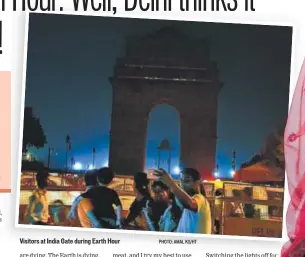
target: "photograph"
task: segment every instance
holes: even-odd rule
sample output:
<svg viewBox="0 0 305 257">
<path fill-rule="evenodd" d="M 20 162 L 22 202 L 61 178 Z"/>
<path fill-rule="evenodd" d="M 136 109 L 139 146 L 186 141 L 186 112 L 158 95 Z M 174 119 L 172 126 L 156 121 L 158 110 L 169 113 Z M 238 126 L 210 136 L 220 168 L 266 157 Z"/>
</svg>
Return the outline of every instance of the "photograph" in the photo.
<svg viewBox="0 0 305 257">
<path fill-rule="evenodd" d="M 161 232 L 246 237 L 282 238 L 285 180 L 284 134 L 288 114 L 292 41 L 293 27 L 280 25 L 262 25 L 86 16 L 78 15 L 29 13 L 26 48 L 23 117 L 20 144 L 19 194 L 16 201 L 18 225 L 36 228 L 54 227 L 59 229 L 65 227 L 101 229 L 144 231 L 151 233 Z"/>
</svg>

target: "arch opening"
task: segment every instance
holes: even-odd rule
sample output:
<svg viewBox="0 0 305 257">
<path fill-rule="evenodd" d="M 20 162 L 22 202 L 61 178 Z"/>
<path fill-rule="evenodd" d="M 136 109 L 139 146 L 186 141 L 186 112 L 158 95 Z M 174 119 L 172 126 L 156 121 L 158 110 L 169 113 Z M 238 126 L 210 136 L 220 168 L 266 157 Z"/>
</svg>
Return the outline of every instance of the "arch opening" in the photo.
<svg viewBox="0 0 305 257">
<path fill-rule="evenodd" d="M 176 178 L 179 176 L 180 150 L 180 114 L 176 108 L 166 103 L 162 103 L 153 107 L 150 111 L 148 118 L 146 138 L 146 153 L 145 157 L 146 161 L 146 166 L 145 164 L 146 171 L 150 168 L 162 168 L 169 172 L 172 176 Z"/>
</svg>

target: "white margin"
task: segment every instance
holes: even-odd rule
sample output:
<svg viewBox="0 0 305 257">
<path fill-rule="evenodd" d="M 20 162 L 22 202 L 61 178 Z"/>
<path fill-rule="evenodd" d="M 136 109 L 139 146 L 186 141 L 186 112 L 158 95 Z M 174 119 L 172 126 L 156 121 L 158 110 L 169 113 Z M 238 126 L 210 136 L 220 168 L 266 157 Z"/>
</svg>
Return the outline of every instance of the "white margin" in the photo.
<svg viewBox="0 0 305 257">
<path fill-rule="evenodd" d="M 17 190 L 16 199 L 15 221 L 15 225 L 17 224 L 19 220 L 20 190 L 20 182 L 22 171 L 21 173 L 22 165 L 22 155 L 23 133 L 24 114 L 25 96 L 26 84 L 27 62 L 28 43 L 29 25 L 29 12 L 26 12 L 25 30 L 24 39 L 23 67 L 22 76 L 22 86 L 21 97 L 20 124 L 19 142 L 18 157 L 17 185 L 16 190 Z"/>
</svg>

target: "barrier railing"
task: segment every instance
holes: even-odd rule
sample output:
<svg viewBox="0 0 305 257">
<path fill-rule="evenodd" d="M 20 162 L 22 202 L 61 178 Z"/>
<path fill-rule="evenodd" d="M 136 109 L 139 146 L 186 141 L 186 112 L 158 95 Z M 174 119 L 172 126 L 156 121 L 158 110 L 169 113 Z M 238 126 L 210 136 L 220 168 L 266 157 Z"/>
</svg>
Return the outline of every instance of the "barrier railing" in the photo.
<svg viewBox="0 0 305 257">
<path fill-rule="evenodd" d="M 212 234 L 216 233 L 215 232 L 215 213 L 215 185 L 212 183 L 203 182 L 205 183 L 201 184 L 204 186 L 206 197 L 210 204 L 211 213 L 212 229 Z"/>
<path fill-rule="evenodd" d="M 283 188 L 256 186 L 228 183 L 224 183 L 224 194 L 222 200 L 222 234 L 227 235 L 252 236 L 267 237 L 282 237 L 282 232 L 283 200 L 284 194 Z"/>
<path fill-rule="evenodd" d="M 284 192 L 283 188 L 258 186 L 248 184 L 224 182 L 222 190 L 224 195 L 215 197 L 215 187 L 214 183 L 202 183 L 205 189 L 206 197 L 210 204 L 211 209 L 213 234 L 216 232 L 214 226 L 215 219 L 218 219 L 220 224 L 220 230 L 218 233 L 226 235 L 254 236 L 277 237 L 281 237 L 282 227 L 283 206 Z M 70 206 L 76 197 L 85 190 L 82 176 L 73 178 L 79 182 L 74 185 L 68 182 L 72 180 L 72 176 L 63 184 L 59 183 L 60 176 L 51 176 L 52 183 L 48 188 L 50 203 L 60 199 L 66 206 Z M 117 191 L 120 196 L 123 206 L 123 210 L 127 212 L 134 198 L 134 182 L 132 177 L 128 176 L 117 176 L 109 186 Z M 21 185 L 20 204 L 20 210 L 28 204 L 28 200 L 32 192 L 35 188 L 35 177 L 31 174 L 24 174 Z M 239 206 L 245 212 L 245 207 L 249 207 L 253 209 L 252 217 L 240 216 L 232 213 L 233 206 Z"/>
</svg>

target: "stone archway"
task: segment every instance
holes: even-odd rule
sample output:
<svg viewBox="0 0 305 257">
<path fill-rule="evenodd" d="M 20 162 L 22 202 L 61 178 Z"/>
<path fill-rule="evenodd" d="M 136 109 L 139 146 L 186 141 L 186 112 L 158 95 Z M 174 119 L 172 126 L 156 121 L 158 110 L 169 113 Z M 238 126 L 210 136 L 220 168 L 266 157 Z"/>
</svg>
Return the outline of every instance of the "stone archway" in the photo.
<svg viewBox="0 0 305 257">
<path fill-rule="evenodd" d="M 126 55 L 122 58 L 118 58 L 115 67 L 113 77 L 109 79 L 113 87 L 113 101 L 111 122 L 109 164 L 117 173 L 129 175 L 144 171 L 145 165 L 145 147 L 148 116 L 152 108 L 158 103 L 167 103 L 175 107 L 180 114 L 180 160 L 184 166 L 197 168 L 204 177 L 210 176 L 213 171 L 215 163 L 217 132 L 217 110 L 218 94 L 221 88 L 221 84 L 218 77 L 217 64 L 209 60 L 209 50 L 204 41 L 194 41 L 173 29 L 166 27 L 148 36 L 131 40 L 127 44 Z"/>
</svg>

